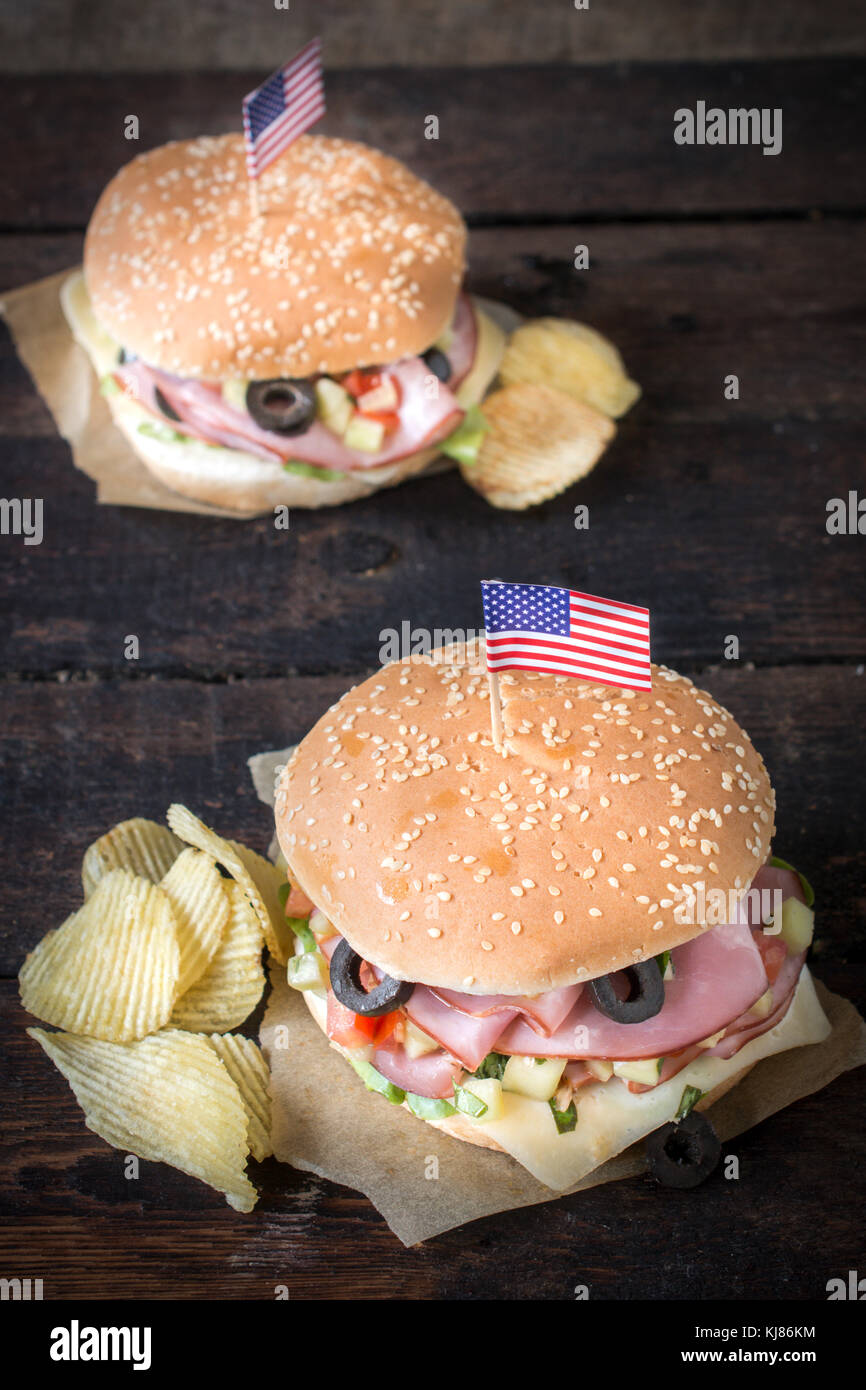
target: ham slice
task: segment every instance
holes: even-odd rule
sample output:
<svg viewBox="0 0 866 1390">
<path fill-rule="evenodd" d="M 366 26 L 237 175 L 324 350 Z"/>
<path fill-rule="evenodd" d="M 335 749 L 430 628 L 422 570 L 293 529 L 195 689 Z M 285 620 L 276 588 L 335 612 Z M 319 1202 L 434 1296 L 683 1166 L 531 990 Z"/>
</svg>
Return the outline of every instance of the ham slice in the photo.
<svg viewBox="0 0 866 1390">
<path fill-rule="evenodd" d="M 461 1072 L 462 1066 L 440 1050 L 428 1053 L 416 1058 L 410 1058 L 402 1046 L 375 1048 L 371 1059 L 372 1064 L 383 1076 L 404 1090 L 423 1096 L 435 1098 L 449 1098 L 453 1096 L 453 1081 Z"/>
<path fill-rule="evenodd" d="M 513 1019 L 512 1011 L 502 1011 L 478 1017 L 474 1017 L 452 1008 L 427 987 L 417 985 L 405 1006 L 409 1018 L 420 1028 L 434 1038 L 453 1056 L 457 1058 L 472 1072 L 477 1068 L 489 1052 L 496 1050 L 498 1041 Z"/>
<path fill-rule="evenodd" d="M 597 1079 L 583 1061 L 576 1060 L 568 1062 L 564 1070 L 563 1076 L 571 1083 L 572 1087 L 576 1090 L 585 1085 L 590 1084 Z"/>
<path fill-rule="evenodd" d="M 768 976 L 759 946 L 760 908 L 757 897 L 745 903 L 737 921 L 716 927 L 673 951 L 675 978 L 665 984 L 665 1003 L 659 1014 L 639 1025 L 615 1024 L 595 1008 L 590 992 L 576 985 L 537 996 L 476 996 L 417 984 L 404 1009 L 411 1020 L 439 1043 L 444 1052 L 426 1054 L 429 1058 L 451 1056 L 473 1072 L 491 1050 L 516 1055 L 567 1057 L 575 1075 L 568 1076 L 577 1085 L 589 1080 L 580 1058 L 634 1059 L 663 1056 L 666 1060 L 661 1079 L 666 1080 L 701 1051 L 695 1044 L 724 1028 L 725 1036 L 709 1055 L 730 1056 L 754 1036 L 769 1029 L 783 1017 L 795 990 L 805 954 L 785 957 L 773 982 L 771 1014 L 759 1020 L 750 1009 L 769 987 Z M 781 891 L 783 898 L 804 896 L 797 876 L 786 870 L 766 868 L 759 871 L 753 886 L 760 891 Z M 340 938 L 335 935 L 319 943 L 329 960 Z"/>
<path fill-rule="evenodd" d="M 719 1030 L 752 1005 L 767 989 L 767 974 L 747 922 L 741 921 L 715 927 L 673 951 L 675 978 L 665 984 L 665 1003 L 658 1014 L 642 1023 L 627 1025 L 614 1022 L 595 1008 L 590 992 L 585 990 L 560 1028 L 544 1041 L 544 1055 L 555 1056 L 631 1059 L 654 1057 L 677 1051 Z M 520 1019 L 498 1041 L 498 1050 L 510 1054 L 539 1055 L 539 1036 Z"/>
<path fill-rule="evenodd" d="M 169 427 L 215 445 L 242 450 L 278 463 L 296 460 L 342 472 L 370 469 L 395 462 L 443 440 L 456 428 L 464 414 L 451 390 L 440 383 L 436 396 L 429 396 L 429 368 L 418 358 L 406 358 L 388 370 L 399 384 L 401 392 L 400 420 L 379 452 L 369 453 L 350 448 L 318 419 L 302 434 L 287 437 L 259 427 L 246 412 L 235 408 L 224 399 L 218 386 L 174 376 L 150 367 L 138 359 L 117 369 L 114 375 L 124 389 L 129 389 L 139 402 Z M 168 420 L 154 397 L 157 388 L 180 419 Z"/>
<path fill-rule="evenodd" d="M 538 996 L 472 995 L 436 987 L 432 992 L 452 1008 L 475 1018 L 485 1018 L 492 1014 L 504 1013 L 522 1015 L 530 1026 L 543 1036 L 548 1036 L 558 1028 L 573 1008 L 582 989 L 580 984 L 548 991 Z"/>
<path fill-rule="evenodd" d="M 458 300 L 454 319 L 451 326 L 451 339 L 446 353 L 452 372 L 447 384 L 451 391 L 455 391 L 471 370 L 476 356 L 478 332 L 475 311 L 470 298 L 465 294 L 461 294 Z"/>
<path fill-rule="evenodd" d="M 137 358 L 115 369 L 117 383 L 169 428 L 217 446 L 242 450 L 266 460 L 280 463 L 295 460 L 341 472 L 364 470 L 391 464 L 444 440 L 458 425 L 464 414 L 453 392 L 473 366 L 477 345 L 477 325 L 474 308 L 466 295 L 459 296 L 448 355 L 453 373 L 447 384 L 439 383 L 435 395 L 430 392 L 431 370 L 420 357 L 405 358 L 388 367 L 384 374 L 393 378 L 399 387 L 400 401 L 398 426 L 387 436 L 383 448 L 374 454 L 349 448 L 335 433 L 317 420 L 302 434 L 288 437 L 259 427 L 246 411 L 238 409 L 224 399 L 219 384 L 180 377 L 152 367 Z M 179 419 L 167 419 L 156 398 L 157 388 Z"/>
</svg>

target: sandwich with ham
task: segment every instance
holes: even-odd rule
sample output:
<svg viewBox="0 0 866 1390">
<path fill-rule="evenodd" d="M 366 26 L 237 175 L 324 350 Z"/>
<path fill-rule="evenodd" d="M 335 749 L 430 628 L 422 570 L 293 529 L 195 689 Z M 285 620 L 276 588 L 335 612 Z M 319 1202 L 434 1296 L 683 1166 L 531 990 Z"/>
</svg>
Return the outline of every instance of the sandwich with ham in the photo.
<svg viewBox="0 0 866 1390">
<path fill-rule="evenodd" d="M 507 1152 L 550 1189 L 566 1190 L 630 1144 L 646 1138 L 651 1170 L 671 1185 L 692 1186 L 713 1171 L 720 1147 L 705 1111 L 763 1057 L 823 1040 L 830 1031 L 805 962 L 812 934 L 812 891 L 797 871 L 772 856 L 775 797 L 762 759 L 731 715 L 705 692 L 671 670 L 654 665 L 651 693 L 591 685 L 560 675 L 513 671 L 500 674 L 503 734 L 499 749 L 492 740 L 487 677 L 477 648 L 460 646 L 388 665 L 339 700 L 294 751 L 281 776 L 276 803 L 277 833 L 288 868 L 287 911 L 297 944 L 287 972 L 322 1030 L 372 1091 L 463 1141 Z"/>
<path fill-rule="evenodd" d="M 285 504 L 308 507 L 343 503 L 419 473 L 442 452 L 467 463 L 478 450 L 484 425 L 476 409 L 503 355 L 504 333 L 463 290 L 466 229 L 457 209 L 399 161 L 361 143 L 305 134 L 274 160 L 259 180 L 260 216 L 251 216 L 243 140 L 240 134 L 173 142 L 136 157 L 113 178 L 97 203 L 87 231 L 83 270 L 65 281 L 61 300 L 74 335 L 89 355 L 115 422 L 149 469 L 173 491 L 223 509 L 249 513 Z"/>
</svg>

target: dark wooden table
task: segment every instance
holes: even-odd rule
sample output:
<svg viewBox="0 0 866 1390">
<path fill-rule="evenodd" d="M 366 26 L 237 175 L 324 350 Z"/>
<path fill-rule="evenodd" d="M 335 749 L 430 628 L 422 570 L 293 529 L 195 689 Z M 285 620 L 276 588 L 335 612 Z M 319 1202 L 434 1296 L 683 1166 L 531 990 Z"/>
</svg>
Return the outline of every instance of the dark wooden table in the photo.
<svg viewBox="0 0 866 1390">
<path fill-rule="evenodd" d="M 81 852 L 107 825 L 132 814 L 160 816 L 175 798 L 263 850 L 271 832 L 244 765 L 251 752 L 296 741 L 349 681 L 374 669 L 383 627 L 480 627 L 479 578 L 491 574 L 588 588 L 650 605 L 656 658 L 697 677 L 733 709 L 765 755 L 779 794 L 778 851 L 807 870 L 818 892 L 817 974 L 864 1007 L 864 787 L 860 752 L 866 715 L 863 536 L 826 533 L 826 501 L 863 489 L 862 65 L 847 61 L 340 73 L 329 79 L 328 131 L 369 139 L 403 157 L 458 201 L 471 223 L 471 286 L 529 313 L 575 315 L 611 335 L 645 393 L 601 465 L 577 490 L 522 517 L 492 511 L 452 474 L 409 485 L 341 510 L 293 515 L 291 528 L 97 506 L 4 334 L 0 362 L 3 495 L 45 498 L 45 540 L 38 548 L 2 536 L 3 915 L 0 921 L 3 1081 L 0 1274 L 43 1277 L 46 1297 L 268 1299 L 284 1283 L 294 1297 L 567 1299 L 580 1282 L 597 1298 L 823 1298 L 826 1279 L 862 1265 L 864 1072 L 853 1072 L 738 1139 L 740 1182 L 712 1181 L 697 1193 L 665 1193 L 643 1178 L 478 1223 L 406 1252 L 364 1198 L 270 1161 L 254 1171 L 263 1199 L 253 1216 L 237 1216 L 203 1185 L 152 1164 L 131 1192 L 115 1153 L 87 1131 L 65 1083 L 26 1036 L 14 978 L 26 950 L 78 903 Z M 20 284 L 77 262 L 86 218 L 103 184 L 132 151 L 123 138 L 123 116 L 139 114 L 142 144 L 237 126 L 240 97 L 261 75 L 7 79 L 0 90 L 5 146 L 0 286 Z M 672 140 L 674 109 L 702 99 L 710 105 L 784 108 L 784 153 L 773 159 L 752 148 L 680 148 Z M 588 243 L 592 269 L 572 270 L 573 246 Z M 590 505 L 590 531 L 573 529 L 576 502 Z M 440 141 L 423 140 L 426 114 L 440 114 Z M 125 634 L 139 634 L 140 661 L 123 660 Z M 724 400 L 723 378 L 739 376 L 740 401 Z M 722 659 L 728 633 L 740 640 L 739 662 Z"/>
</svg>

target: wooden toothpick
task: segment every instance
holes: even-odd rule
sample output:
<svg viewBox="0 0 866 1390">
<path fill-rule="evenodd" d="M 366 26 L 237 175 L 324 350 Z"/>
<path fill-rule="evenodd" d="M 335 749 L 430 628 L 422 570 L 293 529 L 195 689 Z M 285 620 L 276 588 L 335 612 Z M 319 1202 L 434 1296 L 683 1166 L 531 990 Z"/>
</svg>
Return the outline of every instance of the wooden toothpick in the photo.
<svg viewBox="0 0 866 1390">
<path fill-rule="evenodd" d="M 497 751 L 502 751 L 503 732 L 502 711 L 498 677 L 498 673 L 488 667 L 487 671 L 490 697 L 491 728 L 494 745 Z"/>
<path fill-rule="evenodd" d="M 253 221 L 257 221 L 261 215 L 259 199 L 258 176 L 248 179 L 249 188 L 251 217 Z"/>
</svg>

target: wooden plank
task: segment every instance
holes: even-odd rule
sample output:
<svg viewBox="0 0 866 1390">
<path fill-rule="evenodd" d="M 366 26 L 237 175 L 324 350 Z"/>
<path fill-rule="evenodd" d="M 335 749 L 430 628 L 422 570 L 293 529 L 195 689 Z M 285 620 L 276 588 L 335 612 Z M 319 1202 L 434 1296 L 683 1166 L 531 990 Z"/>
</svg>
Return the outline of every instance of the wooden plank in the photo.
<svg viewBox="0 0 866 1390">
<path fill-rule="evenodd" d="M 832 218 L 826 221 L 684 224 L 523 226 L 473 230 L 469 245 L 469 284 L 476 292 L 510 304 L 526 316 L 552 314 L 582 318 L 613 337 L 633 374 L 645 389 L 639 419 L 717 421 L 726 425 L 732 416 L 778 422 L 808 419 L 816 413 L 833 418 L 862 417 L 864 400 L 863 335 L 866 293 L 859 254 L 860 222 Z M 12 288 L 77 264 L 82 251 L 79 234 L 0 236 L 0 287 Z M 53 436 L 53 425 L 15 361 L 5 333 L 0 351 L 0 433 Z M 741 403 L 734 407 L 724 399 L 722 384 L 730 371 L 741 377 Z M 576 245 L 589 247 L 590 270 L 572 268 Z"/>
<path fill-rule="evenodd" d="M 861 475 L 861 427 L 829 421 L 748 421 L 733 409 L 729 426 L 650 421 L 633 411 L 604 461 L 577 489 L 523 516 L 494 510 L 452 473 L 409 484 L 348 508 L 293 514 L 291 530 L 276 530 L 268 518 L 246 523 L 93 505 L 93 484 L 72 469 L 61 441 L 7 441 L 5 494 L 45 498 L 43 543 L 32 547 L 11 536 L 0 549 L 0 578 L 11 609 L 0 643 L 0 663 L 6 671 L 82 670 L 203 674 L 349 671 L 375 664 L 382 632 L 406 622 L 428 628 L 480 626 L 479 578 L 497 574 L 621 595 L 652 607 L 655 656 L 671 663 L 718 661 L 728 634 L 739 636 L 742 659 L 760 662 L 861 658 L 864 575 L 856 536 L 826 535 L 826 499 L 846 496 Z M 574 506 L 589 506 L 589 531 L 575 530 Z M 124 660 L 124 638 L 139 637 L 139 661 Z"/>
<path fill-rule="evenodd" d="M 205 684 L 185 681 L 6 682 L 0 688 L 0 718 L 6 810 L 5 850 L 5 909 L 0 927 L 0 976 L 15 974 L 26 951 L 80 902 L 80 861 L 88 844 L 117 820 L 138 814 L 161 819 L 172 800 L 181 800 L 226 833 L 265 851 L 272 834 L 270 812 L 255 798 L 245 763 L 252 753 L 299 740 L 339 694 L 363 674 L 350 675 Z M 699 681 L 732 710 L 764 755 L 778 794 L 777 850 L 812 878 L 820 904 L 820 968 L 828 985 L 863 1001 L 866 978 L 863 949 L 866 931 L 854 910 L 866 870 L 862 827 L 866 820 L 866 795 L 857 757 L 866 715 L 866 678 L 851 666 L 754 669 L 726 665 L 704 673 Z"/>
<path fill-rule="evenodd" d="M 337 72 L 329 75 L 326 132 L 369 141 L 408 161 L 476 219 L 597 217 L 848 208 L 861 207 L 863 127 L 859 107 L 864 67 L 854 59 L 818 59 L 789 62 L 617 65 L 583 68 L 561 66 Z M 6 78 L 0 90 L 0 123 L 17 133 L 7 152 L 4 224 L 8 228 L 83 227 L 105 182 L 139 147 L 123 138 L 125 116 L 139 116 L 142 149 L 169 139 L 240 128 L 240 98 L 262 78 L 260 69 L 237 73 L 121 76 L 61 75 Z M 784 109 L 784 145 L 781 155 L 766 158 L 758 148 L 734 146 L 682 147 L 673 142 L 673 111 L 701 99 L 709 106 Z M 440 118 L 439 139 L 425 139 L 425 118 L 432 113 Z"/>
<path fill-rule="evenodd" d="M 0 65 L 6 72 L 180 70 L 197 66 L 221 70 L 244 65 L 267 72 L 316 34 L 324 35 L 326 67 L 355 69 L 386 64 L 413 67 L 434 63 L 456 68 L 514 61 L 545 63 L 567 60 L 579 64 L 653 59 L 664 60 L 770 57 L 863 52 L 862 31 L 856 6 L 837 0 L 816 7 L 811 0 L 789 0 L 783 8 L 734 0 L 723 6 L 696 6 L 692 0 L 668 0 L 660 7 L 647 6 L 642 0 L 618 0 L 615 5 L 527 5 L 525 0 L 429 0 L 397 8 L 391 0 L 370 0 L 362 7 L 350 0 L 319 0 L 314 11 L 298 7 L 248 9 L 228 0 L 179 7 L 173 0 L 150 0 L 132 24 L 111 0 L 89 0 L 86 26 L 58 0 L 32 0 L 9 28 Z"/>
</svg>

